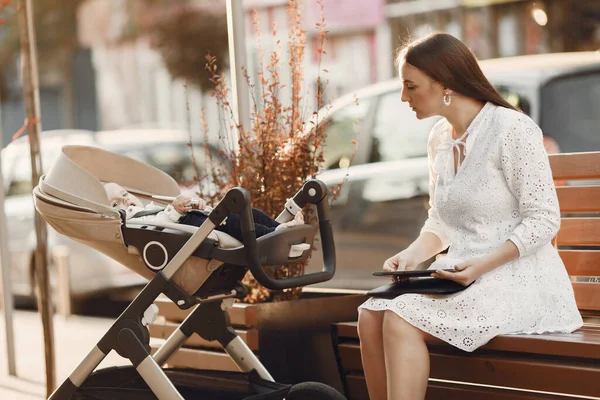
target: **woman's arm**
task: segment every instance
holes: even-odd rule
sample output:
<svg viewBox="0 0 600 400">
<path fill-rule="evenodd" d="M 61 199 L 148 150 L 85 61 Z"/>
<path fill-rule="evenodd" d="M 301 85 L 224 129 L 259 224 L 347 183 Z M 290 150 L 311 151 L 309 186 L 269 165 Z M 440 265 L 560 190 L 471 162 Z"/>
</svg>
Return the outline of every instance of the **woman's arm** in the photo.
<svg viewBox="0 0 600 400">
<path fill-rule="evenodd" d="M 539 248 L 549 243 L 558 231 L 560 224 L 560 211 L 547 154 L 543 145 L 543 136 L 541 130 L 529 117 L 522 114 L 500 140 L 500 165 L 508 188 L 518 201 L 521 222 L 517 225 L 505 243 L 488 255 L 467 260 L 454 267 L 459 272 L 436 272 L 433 276 L 453 280 L 465 285 L 469 284 L 485 273 L 517 258 L 534 253 Z"/>
<path fill-rule="evenodd" d="M 434 200 L 437 177 L 437 173 L 432 166 L 435 159 L 439 136 L 443 129 L 444 121 L 443 119 L 432 128 L 428 142 L 429 185 L 429 204 L 428 217 L 422 229 L 418 238 L 404 250 L 389 258 L 384 264 L 383 269 L 387 271 L 415 269 L 419 264 L 437 254 L 449 246 L 450 241 L 447 227 L 440 218 L 434 205 Z"/>
<path fill-rule="evenodd" d="M 556 235 L 560 226 L 560 211 L 554 183 L 549 163 L 548 156 L 543 144 L 543 135 L 540 129 L 529 117 L 522 115 L 508 132 L 501 138 L 500 157 L 501 167 L 509 189 L 518 201 L 521 222 L 517 225 L 508 239 L 515 244 L 521 257 L 531 254 L 541 247 L 548 244 Z"/>
<path fill-rule="evenodd" d="M 433 167 L 435 159 L 437 155 L 437 148 L 439 144 L 439 137 L 443 128 L 443 119 L 433 127 L 428 143 L 429 184 L 429 202 L 428 217 L 422 229 L 419 237 L 409 247 L 424 261 L 448 247 L 450 243 L 449 231 L 447 227 L 441 219 L 434 204 L 438 173 Z"/>
<path fill-rule="evenodd" d="M 428 231 L 424 231 L 419 236 L 406 250 L 407 251 L 413 254 L 418 264 L 427 260 L 436 255 L 447 248 L 438 236 Z"/>
<path fill-rule="evenodd" d="M 393 271 L 414 270 L 422 262 L 441 252 L 445 248 L 439 237 L 432 233 L 428 232 L 422 232 L 416 240 L 404 250 L 396 254 L 385 261 L 383 267 L 383 271 Z"/>
<path fill-rule="evenodd" d="M 449 272 L 442 270 L 438 270 L 431 275 L 434 277 L 452 280 L 461 284 L 467 286 L 484 274 L 519 257 L 519 251 L 516 245 L 512 241 L 508 240 L 493 252 L 485 256 L 473 258 L 467 260 L 455 266 L 456 272 Z"/>
</svg>

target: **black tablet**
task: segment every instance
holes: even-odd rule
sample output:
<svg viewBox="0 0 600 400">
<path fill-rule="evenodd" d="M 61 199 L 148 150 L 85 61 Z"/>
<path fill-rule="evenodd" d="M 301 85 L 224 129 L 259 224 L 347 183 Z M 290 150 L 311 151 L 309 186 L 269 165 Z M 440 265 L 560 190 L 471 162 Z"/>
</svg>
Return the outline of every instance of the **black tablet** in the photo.
<svg viewBox="0 0 600 400">
<path fill-rule="evenodd" d="M 437 270 L 420 270 L 398 271 L 380 271 L 372 273 L 374 276 L 395 277 L 403 278 L 420 277 L 428 277 Z M 456 272 L 456 269 L 443 269 L 443 271 L 452 272 Z"/>
</svg>

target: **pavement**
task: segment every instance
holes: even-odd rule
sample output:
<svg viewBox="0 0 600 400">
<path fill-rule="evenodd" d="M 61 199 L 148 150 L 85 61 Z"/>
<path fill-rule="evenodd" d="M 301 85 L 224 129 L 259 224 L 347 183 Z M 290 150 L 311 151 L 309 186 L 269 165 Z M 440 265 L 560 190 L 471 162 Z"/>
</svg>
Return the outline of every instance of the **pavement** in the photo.
<svg viewBox="0 0 600 400">
<path fill-rule="evenodd" d="M 13 316 L 17 376 L 8 375 L 8 364 L 6 346 L 5 316 L 3 310 L 0 310 L 0 400 L 37 400 L 46 398 L 44 345 L 41 321 L 41 316 L 35 311 L 15 310 Z M 56 368 L 56 385 L 60 384 L 84 358 L 112 324 L 114 319 L 74 315 L 66 318 L 61 316 L 54 316 L 54 333 Z M 119 365 L 129 365 L 128 361 L 112 351 L 97 368 Z"/>
</svg>

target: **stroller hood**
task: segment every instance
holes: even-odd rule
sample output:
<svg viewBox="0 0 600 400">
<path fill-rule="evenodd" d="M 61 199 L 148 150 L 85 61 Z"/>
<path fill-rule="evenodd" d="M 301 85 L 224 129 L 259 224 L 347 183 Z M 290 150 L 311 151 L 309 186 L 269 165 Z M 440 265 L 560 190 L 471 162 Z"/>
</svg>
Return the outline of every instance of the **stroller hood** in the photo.
<svg viewBox="0 0 600 400">
<path fill-rule="evenodd" d="M 155 275 L 146 268 L 140 256 L 129 252 L 123 240 L 121 232 L 121 221 L 119 213 L 108 205 L 108 200 L 102 182 L 114 182 L 134 193 L 143 201 L 149 201 L 151 194 L 167 196 L 177 196 L 180 192 L 179 186 L 169 175 L 153 167 L 130 158 L 95 147 L 85 146 L 64 146 L 58 159 L 46 175 L 42 176 L 38 185 L 34 190 L 34 198 L 35 206 L 47 223 L 58 232 L 102 252 L 150 280 Z"/>
</svg>

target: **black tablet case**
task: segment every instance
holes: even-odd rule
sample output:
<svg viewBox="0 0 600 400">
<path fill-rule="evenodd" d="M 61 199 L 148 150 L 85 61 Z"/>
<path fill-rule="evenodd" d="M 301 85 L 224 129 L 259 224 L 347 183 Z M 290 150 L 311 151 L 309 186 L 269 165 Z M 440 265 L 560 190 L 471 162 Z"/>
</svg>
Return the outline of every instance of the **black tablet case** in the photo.
<svg viewBox="0 0 600 400">
<path fill-rule="evenodd" d="M 408 280 L 390 284 L 376 288 L 368 292 L 368 295 L 373 297 L 390 298 L 394 298 L 402 294 L 409 293 L 432 294 L 450 294 L 458 292 L 465 289 L 466 287 L 456 282 L 449 280 L 437 278 L 409 278 Z"/>
</svg>

